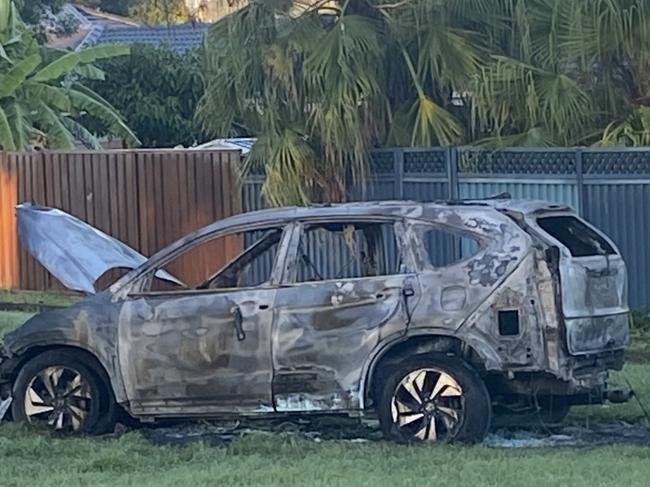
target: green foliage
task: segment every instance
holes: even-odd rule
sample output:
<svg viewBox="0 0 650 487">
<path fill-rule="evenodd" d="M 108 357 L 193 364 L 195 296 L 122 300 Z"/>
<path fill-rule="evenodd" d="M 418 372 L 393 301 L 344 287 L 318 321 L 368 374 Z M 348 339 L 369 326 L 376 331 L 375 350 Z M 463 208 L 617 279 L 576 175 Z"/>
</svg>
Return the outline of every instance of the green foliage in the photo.
<svg viewBox="0 0 650 487">
<path fill-rule="evenodd" d="M 143 22 L 150 24 L 177 23 L 184 23 L 188 21 L 190 17 L 190 13 L 186 5 L 184 0 L 131 0 L 129 8 L 129 15 Z"/>
<path fill-rule="evenodd" d="M 93 8 L 98 8 L 105 12 L 123 16 L 128 16 L 145 23 L 152 24 L 179 23 L 187 22 L 190 18 L 190 13 L 185 3 L 185 0 L 82 0 L 81 3 Z"/>
<path fill-rule="evenodd" d="M 16 3 L 20 15 L 28 24 L 36 24 L 40 21 L 42 13 L 45 8 L 49 8 L 56 14 L 67 1 L 65 0 L 17 0 Z"/>
<path fill-rule="evenodd" d="M 0 148 L 6 150 L 26 150 L 36 144 L 51 148 L 73 148 L 75 137 L 86 137 L 88 143 L 97 144 L 93 137 L 77 121 L 84 113 L 88 112 L 107 123 L 112 134 L 122 137 L 132 144 L 137 144 L 137 139 L 118 114 L 109 104 L 83 86 L 82 79 L 91 75 L 98 76 L 100 72 L 91 64 L 95 61 L 129 53 L 128 46 L 105 46 L 72 52 L 49 49 L 39 46 L 32 31 L 23 24 L 13 3 L 8 0 L 0 0 Z"/>
<path fill-rule="evenodd" d="M 79 28 L 81 22 L 78 18 L 71 14 L 67 14 L 60 17 L 56 24 L 55 31 L 56 35 L 60 37 L 66 37 L 71 35 L 77 32 Z"/>
<path fill-rule="evenodd" d="M 650 336 L 650 311 L 635 311 L 631 313 L 631 329 L 635 332 L 643 333 Z"/>
<path fill-rule="evenodd" d="M 132 127 L 146 147 L 171 147 L 181 144 L 187 146 L 196 142 L 202 133 L 192 119 L 198 101 L 203 91 L 198 53 L 179 54 L 167 48 L 142 45 L 135 45 L 129 56 L 106 60 L 100 64 L 106 79 L 88 83 L 93 90 L 111 103 L 116 109 L 125 114 L 127 123 Z"/>
<path fill-rule="evenodd" d="M 196 115 L 207 131 L 216 136 L 246 135 L 260 138 L 248 164 L 263 163 L 268 174 L 263 191 L 270 204 L 305 203 L 312 200 L 345 200 L 347 188 L 367 172 L 366 152 L 375 145 L 426 145 L 475 144 L 493 147 L 508 145 L 641 145 L 650 143 L 650 17 L 647 0 L 414 0 L 347 0 L 338 2 L 338 16 L 325 18 L 316 8 L 298 12 L 291 0 L 256 2 L 214 26 L 209 33 L 204 69 L 206 90 Z"/>
<path fill-rule="evenodd" d="M 116 15 L 127 16 L 129 7 L 133 0 L 99 0 L 98 2 L 94 0 L 89 0 L 94 3 L 97 3 L 96 7 L 100 9 L 105 12 L 116 14 Z"/>
</svg>

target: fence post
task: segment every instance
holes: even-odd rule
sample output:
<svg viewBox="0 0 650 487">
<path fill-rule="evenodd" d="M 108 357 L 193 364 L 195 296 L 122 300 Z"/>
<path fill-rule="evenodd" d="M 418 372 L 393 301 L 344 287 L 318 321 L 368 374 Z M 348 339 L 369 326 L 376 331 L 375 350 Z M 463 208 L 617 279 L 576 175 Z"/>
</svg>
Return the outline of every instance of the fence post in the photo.
<svg viewBox="0 0 650 487">
<path fill-rule="evenodd" d="M 448 196 L 450 200 L 457 200 L 459 194 L 458 171 L 458 147 L 448 147 L 446 151 L 446 157 L 448 192 Z"/>
<path fill-rule="evenodd" d="M 584 191 L 583 168 L 583 157 L 582 159 L 583 152 L 582 148 L 577 148 L 575 151 L 576 173 L 577 193 L 577 207 L 578 215 L 583 216 L 584 212 L 584 204 L 585 198 Z"/>
<path fill-rule="evenodd" d="M 400 148 L 394 152 L 394 199 L 402 200 L 404 196 L 404 149 Z"/>
</svg>

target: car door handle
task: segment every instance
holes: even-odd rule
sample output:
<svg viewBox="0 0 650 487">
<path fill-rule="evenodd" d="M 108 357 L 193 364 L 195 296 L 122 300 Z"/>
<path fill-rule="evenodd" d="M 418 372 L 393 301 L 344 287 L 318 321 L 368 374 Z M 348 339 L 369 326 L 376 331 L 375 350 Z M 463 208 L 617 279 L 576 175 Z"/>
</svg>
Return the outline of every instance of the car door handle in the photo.
<svg viewBox="0 0 650 487">
<path fill-rule="evenodd" d="M 241 310 L 239 306 L 232 307 L 232 312 L 234 320 L 234 326 L 236 331 L 237 339 L 242 342 L 246 337 L 246 334 L 243 328 L 243 316 Z"/>
</svg>

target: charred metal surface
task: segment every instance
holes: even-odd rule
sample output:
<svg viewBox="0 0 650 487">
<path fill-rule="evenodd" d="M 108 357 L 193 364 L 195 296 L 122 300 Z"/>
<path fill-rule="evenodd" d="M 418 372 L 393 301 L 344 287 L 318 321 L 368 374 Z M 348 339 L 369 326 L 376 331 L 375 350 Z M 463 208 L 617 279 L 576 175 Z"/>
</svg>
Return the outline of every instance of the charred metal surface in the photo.
<svg viewBox="0 0 650 487">
<path fill-rule="evenodd" d="M 74 346 L 91 352 L 107 371 L 117 400 L 135 417 L 254 415 L 270 413 L 361 411 L 368 407 L 369 386 L 384 357 L 399 358 L 395 347 L 462 354 L 501 394 L 534 394 L 537 386 L 549 394 L 579 395 L 605 387 L 608 369 L 622 366 L 622 353 L 628 342 L 626 268 L 619 254 L 576 257 L 538 226 L 536 219 L 547 214 L 575 215 L 569 208 L 549 203 L 492 200 L 448 203 L 385 202 L 268 210 L 235 216 L 196 231 L 145 261 L 125 250 L 120 256 L 120 267 L 128 261 L 136 268 L 105 291 L 66 309 L 41 313 L 4 339 L 4 357 L 0 357 L 0 386 L 10 382 L 22 360 L 39 347 Z M 246 230 L 284 229 L 269 280 L 257 288 L 187 289 L 171 292 L 151 292 L 150 283 L 170 259 L 210 239 Z M 389 275 L 296 282 L 300 240 L 307 225 L 350 222 L 379 223 L 393 227 L 400 257 L 399 270 Z M 99 256 L 85 273 L 86 260 L 73 258 L 69 267 L 59 246 L 41 251 L 44 246 L 27 244 L 53 270 L 65 271 L 61 275 L 72 288 L 93 292 L 95 280 L 123 249 L 99 231 Z M 433 228 L 476 241 L 476 251 L 444 266 L 435 266 L 422 239 L 425 232 Z M 500 311 L 517 314 L 517 332 L 501 334 L 498 321 Z M 24 235 L 29 243 L 44 230 L 30 223 Z M 418 347 L 408 347 L 409 340 L 417 340 Z"/>
<path fill-rule="evenodd" d="M 164 412 L 168 414 L 219 412 L 250 412 L 272 410 L 271 391 L 272 366 L 270 345 L 273 313 L 271 307 L 276 291 L 255 289 L 247 292 L 216 293 L 205 292 L 197 294 L 142 296 L 126 301 L 121 310 L 119 321 L 119 358 L 122 369 L 130 372 L 123 376 L 127 395 L 134 412 Z M 235 331 L 235 308 L 240 309 L 246 338 L 240 341 Z"/>
<path fill-rule="evenodd" d="M 146 262 L 147 258 L 122 242 L 111 237 L 82 221 L 60 210 L 24 203 L 16 207 L 20 241 L 25 249 L 31 254 L 69 289 L 94 294 L 96 280 L 110 269 L 123 268 L 134 269 Z M 176 279 L 163 271 L 159 275 L 160 279 L 165 279 L 178 283 Z"/>
<path fill-rule="evenodd" d="M 357 409 L 359 404 L 362 364 L 385 337 L 405 331 L 406 315 L 403 303 L 402 292 L 409 275 L 333 282 L 312 283 L 280 289 L 275 303 L 276 315 L 273 342 L 275 379 L 274 388 L 275 405 L 278 411 L 333 409 Z M 288 390 L 280 385 L 288 381 L 296 383 L 301 377 L 310 379 L 303 383 L 299 391 Z"/>
</svg>

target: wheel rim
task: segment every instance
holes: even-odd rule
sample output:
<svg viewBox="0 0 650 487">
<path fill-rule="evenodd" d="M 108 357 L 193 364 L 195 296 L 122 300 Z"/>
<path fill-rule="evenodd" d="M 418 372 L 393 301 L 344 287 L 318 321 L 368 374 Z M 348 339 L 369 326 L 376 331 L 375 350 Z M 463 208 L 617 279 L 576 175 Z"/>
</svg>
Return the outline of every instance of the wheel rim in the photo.
<svg viewBox="0 0 650 487">
<path fill-rule="evenodd" d="M 53 366 L 45 369 L 38 373 L 30 382 L 25 395 L 25 413 L 29 422 L 60 432 L 77 432 L 83 429 L 87 417 L 91 410 L 91 398 L 89 382 L 79 372 L 71 368 L 62 366 Z"/>
<path fill-rule="evenodd" d="M 397 385 L 391 404 L 391 411 L 393 423 L 403 438 L 411 440 L 428 441 L 448 441 L 455 437 L 462 424 L 464 416 L 464 395 L 462 389 L 456 380 L 449 374 L 441 370 L 433 368 L 423 368 L 414 371 L 405 376 Z"/>
</svg>

